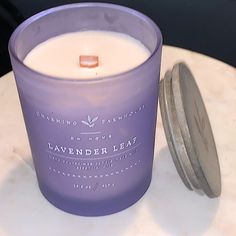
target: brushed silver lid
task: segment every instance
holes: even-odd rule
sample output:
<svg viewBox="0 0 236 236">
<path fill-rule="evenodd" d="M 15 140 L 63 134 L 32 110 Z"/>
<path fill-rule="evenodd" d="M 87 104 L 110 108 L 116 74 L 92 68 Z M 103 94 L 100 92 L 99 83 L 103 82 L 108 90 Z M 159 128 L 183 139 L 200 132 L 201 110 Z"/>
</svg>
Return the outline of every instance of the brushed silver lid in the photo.
<svg viewBox="0 0 236 236">
<path fill-rule="evenodd" d="M 197 193 L 204 194 L 211 198 L 218 197 L 221 192 L 221 180 L 220 167 L 215 143 L 210 123 L 202 97 L 194 78 L 189 68 L 183 63 L 178 63 L 173 67 L 172 71 L 168 71 L 160 83 L 160 106 L 163 124 L 168 145 L 177 170 L 183 182 L 188 189 L 196 191 Z"/>
</svg>

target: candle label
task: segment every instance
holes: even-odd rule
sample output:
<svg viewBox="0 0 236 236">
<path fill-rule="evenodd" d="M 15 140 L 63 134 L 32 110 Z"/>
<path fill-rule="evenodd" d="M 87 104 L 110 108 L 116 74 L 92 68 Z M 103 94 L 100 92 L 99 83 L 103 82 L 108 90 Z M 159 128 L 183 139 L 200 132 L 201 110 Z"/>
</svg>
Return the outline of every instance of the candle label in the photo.
<svg viewBox="0 0 236 236">
<path fill-rule="evenodd" d="M 31 145 L 35 164 L 40 173 L 44 173 L 42 178 L 49 187 L 53 185 L 57 192 L 65 193 L 83 198 L 90 196 L 90 198 L 97 197 L 111 196 L 115 193 L 120 192 L 131 191 L 139 186 L 143 183 L 143 179 L 150 175 L 152 168 L 153 152 L 155 129 L 155 116 L 149 116 L 150 113 L 155 114 L 156 110 L 155 100 L 151 95 L 147 102 L 142 104 L 138 104 L 132 109 L 110 115 L 97 112 L 67 116 L 59 112 L 30 108 L 24 107 L 27 111 L 28 125 L 35 127 L 28 129 L 30 140 L 38 140 L 37 146 Z"/>
</svg>

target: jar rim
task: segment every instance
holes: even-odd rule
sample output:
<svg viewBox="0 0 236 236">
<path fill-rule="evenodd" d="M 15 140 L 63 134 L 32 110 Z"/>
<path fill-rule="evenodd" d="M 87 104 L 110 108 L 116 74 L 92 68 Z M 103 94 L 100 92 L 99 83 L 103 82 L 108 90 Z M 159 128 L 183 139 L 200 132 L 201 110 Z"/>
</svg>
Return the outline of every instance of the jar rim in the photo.
<svg viewBox="0 0 236 236">
<path fill-rule="evenodd" d="M 120 78 L 124 76 L 124 75 L 128 75 L 140 70 L 153 58 L 162 45 L 163 38 L 161 32 L 159 28 L 152 19 L 140 12 L 131 8 L 115 4 L 107 3 L 75 3 L 73 4 L 68 4 L 55 7 L 42 11 L 32 16 L 19 25 L 12 34 L 10 38 L 8 46 L 9 52 L 12 57 L 19 66 L 25 70 L 35 75 L 35 77 L 40 77 L 43 79 L 49 79 L 52 81 L 71 83 L 94 83 L 103 82 L 107 80 L 115 80 Z M 24 64 L 22 60 L 17 57 L 14 47 L 15 42 L 22 31 L 33 22 L 46 16 L 53 13 L 62 11 L 74 8 L 81 8 L 85 7 L 103 7 L 123 11 L 136 16 L 140 19 L 153 27 L 156 34 L 156 36 L 161 40 L 157 40 L 155 47 L 148 58 L 143 62 L 137 66 L 128 70 L 112 75 L 103 76 L 98 78 L 79 78 L 61 77 L 49 75 L 42 73 L 31 68 Z"/>
</svg>

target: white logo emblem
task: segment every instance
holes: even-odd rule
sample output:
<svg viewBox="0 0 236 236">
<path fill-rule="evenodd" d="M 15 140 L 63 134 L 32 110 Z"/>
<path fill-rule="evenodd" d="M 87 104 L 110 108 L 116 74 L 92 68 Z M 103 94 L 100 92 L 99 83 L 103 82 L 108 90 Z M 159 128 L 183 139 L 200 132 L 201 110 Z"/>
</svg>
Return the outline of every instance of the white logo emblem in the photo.
<svg viewBox="0 0 236 236">
<path fill-rule="evenodd" d="M 91 128 L 95 126 L 95 122 L 98 120 L 98 116 L 97 116 L 93 118 L 91 118 L 88 114 L 87 119 L 86 121 L 82 120 L 82 123 Z"/>
</svg>

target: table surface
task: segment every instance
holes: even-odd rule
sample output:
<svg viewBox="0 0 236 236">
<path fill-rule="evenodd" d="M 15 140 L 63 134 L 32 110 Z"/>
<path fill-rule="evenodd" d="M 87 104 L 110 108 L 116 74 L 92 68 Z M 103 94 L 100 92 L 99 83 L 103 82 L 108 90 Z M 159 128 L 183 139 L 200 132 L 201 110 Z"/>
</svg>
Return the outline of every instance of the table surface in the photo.
<svg viewBox="0 0 236 236">
<path fill-rule="evenodd" d="M 101 217 L 82 217 L 69 214 L 55 208 L 42 196 L 38 188 L 34 169 L 24 124 L 12 72 L 0 78 L 0 236 L 42 236 L 55 235 L 60 236 L 69 235 L 104 236 L 108 235 L 119 236 L 190 235 L 202 235 L 225 236 L 236 235 L 236 118 L 236 69 L 222 62 L 194 52 L 168 46 L 164 46 L 162 59 L 161 76 L 177 62 L 182 61 L 187 63 L 195 76 L 207 108 L 216 142 L 221 168 L 222 182 L 222 195 L 216 199 L 210 199 L 205 196 L 201 196 L 186 189 L 176 171 L 168 149 L 159 112 L 158 111 L 157 133 L 152 182 L 146 194 L 133 206 L 121 212 L 112 215 Z"/>
</svg>

